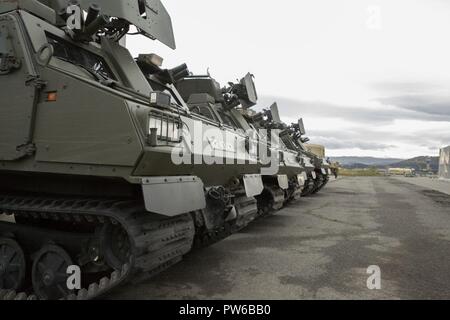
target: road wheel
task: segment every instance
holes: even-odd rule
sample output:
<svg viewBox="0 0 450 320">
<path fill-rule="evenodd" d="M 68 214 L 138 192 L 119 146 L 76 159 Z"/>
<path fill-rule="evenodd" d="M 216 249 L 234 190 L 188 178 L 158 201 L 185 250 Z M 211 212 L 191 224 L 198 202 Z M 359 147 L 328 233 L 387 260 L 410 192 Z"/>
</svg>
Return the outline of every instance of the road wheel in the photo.
<svg viewBox="0 0 450 320">
<path fill-rule="evenodd" d="M 73 265 L 72 261 L 68 253 L 61 247 L 54 245 L 46 245 L 38 252 L 32 266 L 32 282 L 35 293 L 40 299 L 53 300 L 62 299 L 73 292 L 67 287 L 67 281 L 68 277 L 67 270 L 69 266 Z"/>
<path fill-rule="evenodd" d="M 104 255 L 105 260 L 108 266 L 116 270 L 121 270 L 122 266 L 130 261 L 132 246 L 128 235 L 126 231 L 119 225 L 106 224 L 103 230 L 102 241 L 102 251 Z"/>
<path fill-rule="evenodd" d="M 25 255 L 22 249 L 19 244 L 15 241 L 11 239 L 0 239 L 0 289 L 11 290 L 17 291 L 21 289 L 23 285 L 25 280 L 26 270 L 26 262 Z"/>
</svg>

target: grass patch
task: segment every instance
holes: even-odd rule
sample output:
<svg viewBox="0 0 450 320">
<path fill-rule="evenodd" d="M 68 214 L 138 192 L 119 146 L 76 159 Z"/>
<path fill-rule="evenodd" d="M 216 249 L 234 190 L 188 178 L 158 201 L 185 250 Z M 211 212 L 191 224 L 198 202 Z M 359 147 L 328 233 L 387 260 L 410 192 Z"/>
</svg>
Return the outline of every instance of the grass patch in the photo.
<svg viewBox="0 0 450 320">
<path fill-rule="evenodd" d="M 340 168 L 339 171 L 339 175 L 344 176 L 355 176 L 353 177 L 360 176 L 381 176 L 381 175 L 376 168 L 360 169 L 350 169 Z"/>
</svg>

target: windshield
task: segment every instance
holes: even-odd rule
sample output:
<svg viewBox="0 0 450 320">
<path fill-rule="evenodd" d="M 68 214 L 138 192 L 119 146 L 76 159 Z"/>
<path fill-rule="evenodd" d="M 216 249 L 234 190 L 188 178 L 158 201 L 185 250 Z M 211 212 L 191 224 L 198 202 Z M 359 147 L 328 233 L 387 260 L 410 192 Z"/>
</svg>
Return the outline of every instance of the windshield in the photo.
<svg viewBox="0 0 450 320">
<path fill-rule="evenodd" d="M 217 112 L 218 112 L 224 124 L 234 128 L 239 128 L 239 127 L 232 117 L 225 113 L 225 111 L 221 108 L 217 108 Z"/>
<path fill-rule="evenodd" d="M 69 42 L 56 37 L 56 36 L 47 33 L 47 38 L 49 43 L 54 47 L 54 57 L 55 57 L 86 69 L 97 74 L 106 79 L 117 80 L 109 67 L 106 62 L 102 57 L 80 47 L 74 45 Z"/>
<path fill-rule="evenodd" d="M 281 139 L 284 144 L 288 149 L 292 150 L 296 150 L 298 149 L 295 143 L 292 138 L 289 134 L 282 134 L 281 137 Z"/>
</svg>

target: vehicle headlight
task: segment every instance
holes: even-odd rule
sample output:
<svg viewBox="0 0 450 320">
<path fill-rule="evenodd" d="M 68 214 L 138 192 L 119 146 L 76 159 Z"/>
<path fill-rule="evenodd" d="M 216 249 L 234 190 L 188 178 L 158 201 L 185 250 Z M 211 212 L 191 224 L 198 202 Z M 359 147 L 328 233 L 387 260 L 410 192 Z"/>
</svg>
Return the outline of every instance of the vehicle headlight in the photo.
<svg viewBox="0 0 450 320">
<path fill-rule="evenodd" d="M 157 139 L 160 140 L 170 142 L 179 142 L 181 138 L 181 132 L 182 124 L 181 119 L 170 115 L 155 113 L 151 113 L 149 119 L 149 130 L 148 134 L 151 135 L 152 131 L 156 131 Z"/>
</svg>

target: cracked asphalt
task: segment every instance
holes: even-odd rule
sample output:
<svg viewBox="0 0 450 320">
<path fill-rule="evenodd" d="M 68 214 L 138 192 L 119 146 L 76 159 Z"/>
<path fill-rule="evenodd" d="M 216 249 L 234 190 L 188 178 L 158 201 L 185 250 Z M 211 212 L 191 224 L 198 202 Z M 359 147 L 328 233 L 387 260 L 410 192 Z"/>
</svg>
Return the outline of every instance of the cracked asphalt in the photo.
<svg viewBox="0 0 450 320">
<path fill-rule="evenodd" d="M 450 195 L 431 189 L 433 185 L 428 181 L 423 184 L 402 179 L 378 177 L 344 178 L 333 182 L 317 196 L 302 199 L 274 215 L 255 222 L 245 230 L 211 247 L 191 253 L 180 263 L 146 283 L 120 287 L 106 298 L 113 299 L 251 299 L 259 300 L 274 299 L 286 300 L 311 299 L 450 299 Z M 375 264 L 381 268 L 381 290 L 369 290 L 366 285 L 368 277 L 367 268 Z"/>
</svg>

